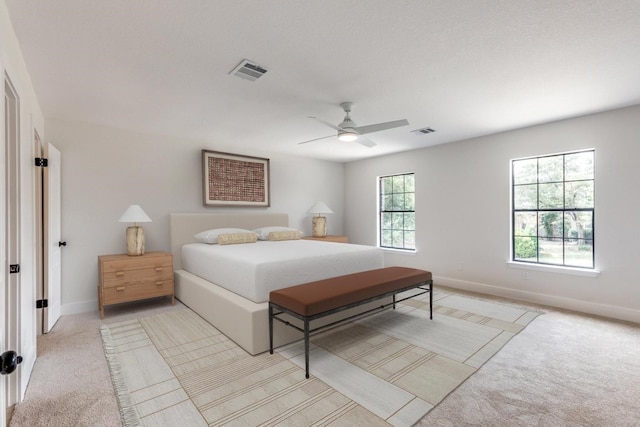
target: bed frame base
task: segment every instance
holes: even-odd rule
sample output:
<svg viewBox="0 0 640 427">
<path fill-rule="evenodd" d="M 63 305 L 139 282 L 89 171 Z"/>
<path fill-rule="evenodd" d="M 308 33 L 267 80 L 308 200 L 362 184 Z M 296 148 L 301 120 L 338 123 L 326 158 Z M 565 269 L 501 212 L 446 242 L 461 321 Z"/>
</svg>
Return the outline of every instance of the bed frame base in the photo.
<svg viewBox="0 0 640 427">
<path fill-rule="evenodd" d="M 269 327 L 268 302 L 260 303 L 255 303 L 184 270 L 175 270 L 175 297 L 250 354 L 255 355 L 265 352 L 269 350 Z M 276 346 L 282 346 L 303 339 L 304 335 L 299 331 L 282 324 L 276 324 L 273 331 L 273 341 Z M 379 305 L 381 301 L 376 301 L 359 307 L 355 307 L 340 313 L 336 313 L 319 320 L 315 323 L 322 325 L 336 321 L 341 318 L 353 315 L 364 310 L 371 309 Z M 385 303 L 393 301 L 390 296 Z M 294 317 L 290 317 L 290 321 L 296 321 Z"/>
</svg>

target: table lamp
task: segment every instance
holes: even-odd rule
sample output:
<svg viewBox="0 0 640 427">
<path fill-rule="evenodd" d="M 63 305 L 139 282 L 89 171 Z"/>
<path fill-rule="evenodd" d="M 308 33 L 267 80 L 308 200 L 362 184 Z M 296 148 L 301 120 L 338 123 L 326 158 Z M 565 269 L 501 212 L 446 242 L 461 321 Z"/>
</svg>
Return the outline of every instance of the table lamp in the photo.
<svg viewBox="0 0 640 427">
<path fill-rule="evenodd" d="M 309 214 L 318 214 L 312 218 L 312 237 L 326 237 L 327 233 L 327 226 L 326 217 L 320 215 L 333 212 L 327 205 L 320 201 L 318 201 L 306 211 Z"/>
<path fill-rule="evenodd" d="M 152 221 L 139 205 L 130 205 L 120 218 L 118 222 L 132 222 L 135 224 L 127 228 L 126 232 L 127 250 L 127 254 L 130 256 L 139 256 L 144 254 L 145 250 L 145 240 L 143 227 L 137 225 L 137 223 L 146 222 L 150 222 Z"/>
</svg>

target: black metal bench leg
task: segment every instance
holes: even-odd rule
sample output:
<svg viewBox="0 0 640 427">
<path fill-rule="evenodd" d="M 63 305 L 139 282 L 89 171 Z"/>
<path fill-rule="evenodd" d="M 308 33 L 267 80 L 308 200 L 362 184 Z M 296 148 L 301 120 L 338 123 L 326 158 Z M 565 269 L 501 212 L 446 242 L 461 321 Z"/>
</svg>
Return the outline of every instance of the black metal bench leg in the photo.
<svg viewBox="0 0 640 427">
<path fill-rule="evenodd" d="M 269 336 L 270 354 L 273 354 L 273 308 L 270 302 L 269 305 L 268 309 L 269 321 Z"/>
<path fill-rule="evenodd" d="M 434 318 L 433 317 L 432 311 L 433 299 L 433 281 L 432 279 L 429 283 L 429 290 L 430 308 L 430 319 Z"/>
<path fill-rule="evenodd" d="M 305 356 L 305 371 L 306 377 L 308 380 L 309 376 L 309 322 L 308 318 L 305 318 L 304 323 L 304 334 Z"/>
</svg>

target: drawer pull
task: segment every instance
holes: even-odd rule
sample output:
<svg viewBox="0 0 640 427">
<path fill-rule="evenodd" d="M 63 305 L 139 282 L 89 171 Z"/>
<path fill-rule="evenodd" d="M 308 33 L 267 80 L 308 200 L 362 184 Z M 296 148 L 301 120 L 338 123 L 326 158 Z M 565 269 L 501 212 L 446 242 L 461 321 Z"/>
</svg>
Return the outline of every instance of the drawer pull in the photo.
<svg viewBox="0 0 640 427">
<path fill-rule="evenodd" d="M 116 291 L 120 292 L 125 290 L 125 288 L 123 285 L 122 287 L 118 287 L 117 286 Z"/>
<path fill-rule="evenodd" d="M 156 284 L 156 286 L 162 286 L 164 282 L 160 281 L 157 281 Z"/>
<path fill-rule="evenodd" d="M 155 267 L 155 271 L 158 272 L 160 272 L 164 269 L 161 267 Z"/>
<path fill-rule="evenodd" d="M 115 274 L 117 276 L 124 276 L 124 271 L 116 271 Z"/>
</svg>

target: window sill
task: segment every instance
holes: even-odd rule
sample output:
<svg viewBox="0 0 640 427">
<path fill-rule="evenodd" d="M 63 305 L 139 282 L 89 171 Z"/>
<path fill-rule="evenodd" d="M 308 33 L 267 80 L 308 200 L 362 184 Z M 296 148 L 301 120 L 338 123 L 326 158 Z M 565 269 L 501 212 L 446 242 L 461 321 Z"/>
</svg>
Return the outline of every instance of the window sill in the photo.
<svg viewBox="0 0 640 427">
<path fill-rule="evenodd" d="M 398 249 L 382 247 L 378 246 L 378 248 L 386 252 L 397 254 L 411 255 L 415 255 L 417 252 L 417 250 Z"/>
<path fill-rule="evenodd" d="M 600 270 L 594 269 L 588 269 L 573 267 L 565 267 L 518 262 L 514 261 L 507 261 L 507 265 L 511 268 L 539 271 L 564 274 L 587 277 L 598 277 L 600 273 Z"/>
</svg>

